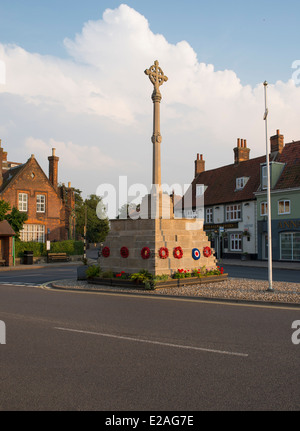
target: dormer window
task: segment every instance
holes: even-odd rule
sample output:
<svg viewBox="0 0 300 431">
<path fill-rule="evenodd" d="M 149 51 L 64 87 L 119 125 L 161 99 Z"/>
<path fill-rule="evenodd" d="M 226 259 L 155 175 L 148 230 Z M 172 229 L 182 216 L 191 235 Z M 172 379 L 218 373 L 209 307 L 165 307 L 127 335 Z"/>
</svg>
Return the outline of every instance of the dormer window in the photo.
<svg viewBox="0 0 300 431">
<path fill-rule="evenodd" d="M 239 177 L 241 178 L 236 178 L 236 190 L 242 190 L 245 186 L 247 183 L 249 179 L 249 177 Z"/>
<path fill-rule="evenodd" d="M 205 186 L 202 184 L 197 184 L 196 187 L 196 197 L 198 197 L 203 196 L 203 195 L 205 191 Z"/>
</svg>

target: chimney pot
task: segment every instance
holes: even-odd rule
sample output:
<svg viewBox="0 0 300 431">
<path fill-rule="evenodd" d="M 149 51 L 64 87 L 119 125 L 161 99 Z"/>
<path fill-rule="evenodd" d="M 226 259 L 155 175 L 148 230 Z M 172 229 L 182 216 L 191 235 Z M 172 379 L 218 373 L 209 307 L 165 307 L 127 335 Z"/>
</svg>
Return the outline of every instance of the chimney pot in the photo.
<svg viewBox="0 0 300 431">
<path fill-rule="evenodd" d="M 49 179 L 53 186 L 57 189 L 58 183 L 58 163 L 59 159 L 56 155 L 55 157 L 55 148 L 53 148 L 52 151 L 52 156 L 50 156 L 48 157 L 49 163 Z"/>
<path fill-rule="evenodd" d="M 284 147 L 284 137 L 281 133 L 280 135 L 280 130 L 277 130 L 276 135 L 272 136 L 270 139 L 271 149 L 271 153 L 276 152 L 277 152 L 281 153 Z"/>
<path fill-rule="evenodd" d="M 197 160 L 195 160 L 195 177 L 199 174 L 205 171 L 205 161 L 203 159 L 203 154 L 197 154 Z"/>
<path fill-rule="evenodd" d="M 246 139 L 240 139 L 240 137 L 237 141 L 237 146 L 238 147 L 234 148 L 234 162 L 235 164 L 239 164 L 241 162 L 249 160 L 250 153 L 250 149 L 247 148 L 247 143 Z"/>
<path fill-rule="evenodd" d="M 3 174 L 2 170 L 3 166 L 4 154 L 3 148 L 1 146 L 1 139 L 0 142 L 0 187 L 2 186 L 3 182 Z"/>
</svg>

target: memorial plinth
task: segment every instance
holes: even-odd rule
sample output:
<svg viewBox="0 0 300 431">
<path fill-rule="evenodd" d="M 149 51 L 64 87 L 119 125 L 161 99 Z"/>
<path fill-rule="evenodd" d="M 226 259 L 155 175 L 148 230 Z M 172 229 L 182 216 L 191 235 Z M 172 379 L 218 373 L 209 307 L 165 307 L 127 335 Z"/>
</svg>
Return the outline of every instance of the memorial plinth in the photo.
<svg viewBox="0 0 300 431">
<path fill-rule="evenodd" d="M 210 245 L 203 229 L 203 222 L 196 219 L 163 219 L 133 220 L 128 219 L 124 220 L 111 220 L 111 230 L 105 243 L 105 247 L 109 248 L 110 253 L 109 257 L 102 257 L 100 266 L 103 271 L 110 270 L 117 273 L 124 271 L 127 273 L 135 273 L 144 269 L 148 271 L 153 275 L 160 275 L 164 274 L 171 275 L 175 273 L 179 269 L 183 268 L 191 270 L 205 266 L 208 269 L 215 268 L 216 264 L 214 254 L 206 258 L 203 254 L 203 249 Z M 194 259 L 192 253 L 193 248 L 200 250 L 201 257 L 198 261 Z M 174 251 L 179 247 L 182 251 L 182 258 L 178 252 L 177 258 L 174 255 Z M 122 256 L 121 250 L 124 246 L 128 251 L 128 256 Z M 148 248 L 149 250 L 149 256 L 142 253 Z M 167 256 L 162 252 L 167 251 Z"/>
</svg>

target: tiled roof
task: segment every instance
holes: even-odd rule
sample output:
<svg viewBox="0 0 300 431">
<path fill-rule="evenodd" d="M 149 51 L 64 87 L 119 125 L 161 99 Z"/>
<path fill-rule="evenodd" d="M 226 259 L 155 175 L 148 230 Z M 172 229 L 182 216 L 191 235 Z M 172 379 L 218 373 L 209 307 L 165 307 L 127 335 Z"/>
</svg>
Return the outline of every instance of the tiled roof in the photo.
<svg viewBox="0 0 300 431">
<path fill-rule="evenodd" d="M 10 224 L 9 224 L 7 220 L 5 220 L 0 222 L 0 236 L 14 236 L 16 235 Z"/>
<path fill-rule="evenodd" d="M 25 164 L 22 164 L 3 172 L 3 183 L 1 187 L 0 188 L 0 193 L 4 190 L 20 171 L 24 168 Z"/>
<path fill-rule="evenodd" d="M 278 181 L 274 188 L 274 190 L 291 188 L 300 187 L 300 141 L 296 141 L 285 145 L 282 152 L 278 157 L 276 161 L 286 164 Z"/>
<path fill-rule="evenodd" d="M 240 202 L 242 201 L 255 199 L 254 193 L 258 190 L 260 183 L 260 165 L 266 161 L 266 156 L 260 157 L 241 162 L 238 164 L 233 164 L 211 170 L 205 171 L 197 175 L 193 181 L 185 197 L 189 196 L 192 192 L 192 204 L 194 208 L 196 205 L 196 184 L 202 184 L 207 187 L 204 196 L 205 206 L 228 203 Z M 245 187 L 241 190 L 236 190 L 236 178 L 246 177 L 249 178 Z M 181 207 L 182 203 L 177 205 L 177 209 Z"/>
</svg>

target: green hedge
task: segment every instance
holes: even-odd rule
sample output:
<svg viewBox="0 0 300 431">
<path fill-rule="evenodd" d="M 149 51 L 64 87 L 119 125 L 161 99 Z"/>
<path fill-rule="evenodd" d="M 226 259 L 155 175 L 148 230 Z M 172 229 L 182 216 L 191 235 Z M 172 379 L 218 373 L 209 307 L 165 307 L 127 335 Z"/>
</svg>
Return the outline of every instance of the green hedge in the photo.
<svg viewBox="0 0 300 431">
<path fill-rule="evenodd" d="M 50 252 L 58 253 L 59 252 L 64 252 L 70 255 L 82 255 L 84 252 L 84 245 L 82 241 L 65 240 L 67 241 L 51 242 L 50 247 Z M 34 257 L 47 256 L 46 243 L 30 242 L 23 242 L 16 240 L 15 247 L 16 257 L 23 257 L 24 251 L 33 251 Z"/>
<path fill-rule="evenodd" d="M 16 240 L 15 245 L 15 253 L 16 257 L 23 257 L 24 250 L 25 251 L 33 251 L 35 257 L 46 255 L 46 245 L 42 243 L 34 242 L 23 242 Z"/>
<path fill-rule="evenodd" d="M 55 253 L 64 252 L 68 254 L 69 255 L 82 255 L 84 252 L 84 243 L 81 241 L 65 240 L 67 241 L 56 242 L 52 242 L 50 251 Z"/>
</svg>

